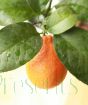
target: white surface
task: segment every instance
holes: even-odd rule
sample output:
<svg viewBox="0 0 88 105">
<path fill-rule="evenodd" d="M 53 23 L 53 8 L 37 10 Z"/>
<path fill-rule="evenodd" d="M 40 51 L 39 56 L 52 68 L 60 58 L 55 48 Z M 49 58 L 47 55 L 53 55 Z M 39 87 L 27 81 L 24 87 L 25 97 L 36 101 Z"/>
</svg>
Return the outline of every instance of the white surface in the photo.
<svg viewBox="0 0 88 105">
<path fill-rule="evenodd" d="M 68 71 L 68 73 L 63 83 L 60 85 L 47 91 L 48 90 L 40 89 L 38 88 L 33 85 L 29 79 L 28 81 L 26 74 L 25 65 L 13 71 L 10 71 L 5 73 L 1 73 L 0 76 L 0 105 L 32 105 L 64 105 L 88 105 L 87 101 L 88 95 L 88 86 L 86 85 L 85 85 L 72 76 Z"/>
<path fill-rule="evenodd" d="M 65 99 L 66 101 L 67 94 L 64 90 L 65 88 L 63 84 L 63 88 L 62 85 L 61 85 L 52 89 L 48 90 L 46 90 L 40 89 L 36 87 L 27 79 L 25 69 L 25 64 L 24 66 L 19 68 L 16 70 L 4 73 L 1 73 L 0 76 L 0 103 L 2 105 L 24 105 L 24 101 L 26 104 L 27 105 L 51 105 L 53 101 L 55 104 L 53 105 L 58 105 L 58 101 L 60 104 L 60 105 L 64 105 Z M 64 84 L 66 85 L 67 85 L 66 81 Z M 67 82 L 69 80 L 68 78 Z"/>
</svg>

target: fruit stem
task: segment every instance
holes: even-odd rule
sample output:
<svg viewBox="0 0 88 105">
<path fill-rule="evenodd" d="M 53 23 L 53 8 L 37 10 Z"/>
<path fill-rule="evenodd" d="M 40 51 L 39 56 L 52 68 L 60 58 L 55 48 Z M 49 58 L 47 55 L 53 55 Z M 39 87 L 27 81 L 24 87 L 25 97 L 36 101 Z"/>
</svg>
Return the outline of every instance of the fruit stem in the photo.
<svg viewBox="0 0 88 105">
<path fill-rule="evenodd" d="M 53 43 L 53 38 L 50 34 L 49 36 L 43 36 L 43 44 L 48 45 L 51 43 Z"/>
</svg>

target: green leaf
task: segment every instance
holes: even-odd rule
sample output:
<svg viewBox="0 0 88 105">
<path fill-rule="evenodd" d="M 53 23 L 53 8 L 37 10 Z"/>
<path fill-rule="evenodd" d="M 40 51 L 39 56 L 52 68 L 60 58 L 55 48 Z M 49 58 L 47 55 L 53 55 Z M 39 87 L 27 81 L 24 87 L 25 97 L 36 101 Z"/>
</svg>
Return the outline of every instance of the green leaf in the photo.
<svg viewBox="0 0 88 105">
<path fill-rule="evenodd" d="M 31 7 L 34 11 L 40 14 L 41 12 L 45 7 L 49 0 L 26 0 L 27 2 Z"/>
<path fill-rule="evenodd" d="M 59 34 L 66 31 L 71 28 L 75 25 L 77 20 L 75 14 L 74 15 L 70 8 L 66 7 L 61 7 L 57 9 L 51 14 L 51 15 L 46 18 L 45 23 L 44 23 L 46 27 L 45 28 L 50 32 L 54 34 Z"/>
<path fill-rule="evenodd" d="M 41 44 L 41 39 L 36 30 L 31 24 L 27 23 L 16 23 L 18 24 L 13 24 L 6 27 L 1 30 L 0 31 L 0 72 L 2 72 L 12 70 L 24 64 L 31 59 L 32 59 L 32 56 L 33 58 L 35 54 L 39 51 Z"/>
<path fill-rule="evenodd" d="M 37 15 L 32 9 L 29 5 L 27 1 L 25 0 L 13 0 L 15 1 L 11 0 L 7 0 L 9 1 L 5 0 L 2 1 L 0 0 L 1 1 L 0 4 L 0 16 L 1 14 L 0 19 L 0 24 L 4 25 L 3 24 L 5 25 L 10 24 L 16 22 L 23 21 L 27 19 L 32 18 L 32 17 Z"/>
<path fill-rule="evenodd" d="M 86 7 L 87 9 L 88 5 L 88 0 L 64 0 L 62 1 L 65 5 L 65 3 L 68 4 L 75 4 Z"/>
<path fill-rule="evenodd" d="M 72 29 L 58 36 L 55 36 L 54 39 L 54 43 L 56 51 L 58 55 L 69 71 L 76 77 L 83 82 L 87 84 L 88 84 L 88 43 L 87 45 L 88 41 L 88 31 L 87 31 L 80 29 L 76 28 L 72 28 Z"/>
<path fill-rule="evenodd" d="M 63 0 L 60 4 L 59 3 L 57 7 L 62 6 L 60 5 L 70 6 L 78 16 L 78 20 L 79 19 L 82 21 L 88 22 L 88 0 Z"/>
<path fill-rule="evenodd" d="M 86 7 L 74 4 L 69 5 L 71 6 L 71 7 L 77 15 L 78 19 L 81 21 L 88 22 L 88 8 L 86 8 Z"/>
<path fill-rule="evenodd" d="M 7 25 L 15 22 L 19 22 L 24 21 L 28 19 L 30 19 L 34 17 L 40 15 L 38 14 L 42 14 L 41 13 L 42 9 L 41 11 L 42 6 L 45 6 L 47 4 L 48 0 L 42 0 L 44 1 L 40 0 L 2 0 L 4 1 L 0 0 L 0 24 L 3 25 Z"/>
</svg>

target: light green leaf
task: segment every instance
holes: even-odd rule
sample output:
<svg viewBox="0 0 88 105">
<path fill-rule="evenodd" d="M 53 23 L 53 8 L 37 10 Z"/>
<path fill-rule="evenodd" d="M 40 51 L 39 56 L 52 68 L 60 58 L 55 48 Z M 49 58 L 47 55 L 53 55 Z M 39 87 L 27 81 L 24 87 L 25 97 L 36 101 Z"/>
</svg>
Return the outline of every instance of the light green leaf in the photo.
<svg viewBox="0 0 88 105">
<path fill-rule="evenodd" d="M 50 32 L 54 34 L 58 34 L 62 33 L 66 31 L 75 25 L 77 20 L 75 14 L 74 15 L 70 8 L 66 7 L 62 7 L 60 8 L 59 8 L 53 12 L 50 16 L 47 17 L 44 24 L 46 25 L 46 29 Z"/>
<path fill-rule="evenodd" d="M 0 72 L 2 72 L 12 70 L 24 64 L 31 59 L 32 59 L 32 56 L 33 58 L 35 54 L 39 51 L 41 44 L 41 39 L 36 30 L 31 24 L 27 23 L 16 23 L 18 24 L 13 24 L 6 27 L 0 30 Z"/>
<path fill-rule="evenodd" d="M 76 77 L 83 82 L 87 84 L 88 84 L 88 43 L 87 45 L 88 41 L 88 31 L 82 30 L 78 28 L 72 28 L 72 29 L 58 36 L 55 36 L 54 39 L 54 43 L 56 51 L 59 57 L 65 65 L 70 72 Z"/>
</svg>

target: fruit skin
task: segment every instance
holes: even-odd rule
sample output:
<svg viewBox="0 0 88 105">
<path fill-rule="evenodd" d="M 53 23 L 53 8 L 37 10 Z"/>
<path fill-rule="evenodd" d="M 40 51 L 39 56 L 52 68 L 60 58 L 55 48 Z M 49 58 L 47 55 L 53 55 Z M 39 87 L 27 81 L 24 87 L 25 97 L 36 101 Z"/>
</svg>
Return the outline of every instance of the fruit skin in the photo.
<svg viewBox="0 0 88 105">
<path fill-rule="evenodd" d="M 65 67 L 60 60 L 57 55 L 54 48 L 53 43 L 53 37 L 51 36 L 44 36 L 42 37 L 43 41 L 42 47 L 37 55 L 30 61 L 26 64 L 26 69 L 28 77 L 37 87 L 47 89 L 47 88 L 51 88 L 58 85 L 59 84 L 63 81 L 67 73 L 67 71 Z"/>
</svg>

